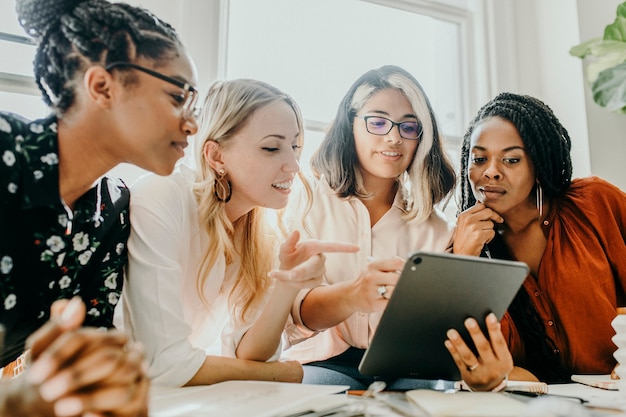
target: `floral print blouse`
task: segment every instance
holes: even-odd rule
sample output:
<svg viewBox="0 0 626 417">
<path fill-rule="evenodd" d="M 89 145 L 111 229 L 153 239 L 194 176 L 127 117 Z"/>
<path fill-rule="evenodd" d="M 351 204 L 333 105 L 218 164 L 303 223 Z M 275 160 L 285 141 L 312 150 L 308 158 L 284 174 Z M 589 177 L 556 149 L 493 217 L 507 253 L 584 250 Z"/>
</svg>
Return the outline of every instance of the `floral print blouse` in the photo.
<svg viewBox="0 0 626 417">
<path fill-rule="evenodd" d="M 122 182 L 105 176 L 75 202 L 73 211 L 60 198 L 57 120 L 55 116 L 31 122 L 13 114 L 0 112 L 0 322 L 5 328 L 5 346 L 0 366 L 12 361 L 23 352 L 25 339 L 48 319 L 50 306 L 55 300 L 80 295 L 87 307 L 86 326 L 112 327 L 113 313 L 121 292 L 123 273 L 127 260 L 126 244 L 129 234 L 129 190 Z"/>
</svg>

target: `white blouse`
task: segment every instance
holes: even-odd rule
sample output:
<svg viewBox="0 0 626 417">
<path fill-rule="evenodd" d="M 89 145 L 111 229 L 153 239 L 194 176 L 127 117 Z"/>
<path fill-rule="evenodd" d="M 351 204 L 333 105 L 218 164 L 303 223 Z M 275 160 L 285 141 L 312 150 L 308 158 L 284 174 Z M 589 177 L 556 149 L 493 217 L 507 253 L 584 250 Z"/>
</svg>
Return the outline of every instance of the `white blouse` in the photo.
<svg viewBox="0 0 626 417">
<path fill-rule="evenodd" d="M 404 212 L 402 200 L 398 193 L 390 210 L 372 227 L 369 214 L 364 204 L 357 198 L 340 199 L 324 180 L 310 179 L 313 190 L 313 201 L 311 209 L 306 217 L 305 229 L 299 222 L 305 206 L 302 200 L 291 202 L 287 220 L 291 227 L 299 229 L 304 236 L 318 239 L 350 242 L 359 246 L 360 250 L 355 253 L 325 253 L 326 263 L 325 285 L 353 280 L 365 269 L 369 257 L 383 259 L 398 256 L 405 258 L 412 252 L 418 250 L 437 252 L 444 252 L 451 244 L 454 227 L 439 210 L 435 211 L 426 221 L 419 224 L 409 222 L 401 217 Z M 338 325 L 319 333 L 312 332 L 305 327 L 300 316 L 300 304 L 310 290 L 302 290 L 295 301 L 292 310 L 293 323 L 288 330 L 292 346 L 282 355 L 288 359 L 294 359 L 304 363 L 327 359 L 343 352 L 350 347 L 367 348 L 381 317 L 381 313 L 356 313 Z"/>
<path fill-rule="evenodd" d="M 150 174 L 139 179 L 131 188 L 130 219 L 132 228 L 128 244 L 129 261 L 126 273 L 121 306 L 116 312 L 118 322 L 123 321 L 123 326 L 133 339 L 142 343 L 149 366 L 148 375 L 157 385 L 182 386 L 194 376 L 202 365 L 207 355 L 224 355 L 234 357 L 237 344 L 253 322 L 236 325 L 227 299 L 239 268 L 236 263 L 226 268 L 224 255 L 219 256 L 215 266 L 211 269 L 202 289 L 206 301 L 201 300 L 197 287 L 197 275 L 198 267 L 210 242 L 198 219 L 198 206 L 192 191 L 193 171 L 182 164 L 176 172 L 167 177 Z M 280 354 L 280 348 L 271 360 L 276 360 Z M 261 312 L 258 310 L 249 316 L 253 318 Z"/>
</svg>

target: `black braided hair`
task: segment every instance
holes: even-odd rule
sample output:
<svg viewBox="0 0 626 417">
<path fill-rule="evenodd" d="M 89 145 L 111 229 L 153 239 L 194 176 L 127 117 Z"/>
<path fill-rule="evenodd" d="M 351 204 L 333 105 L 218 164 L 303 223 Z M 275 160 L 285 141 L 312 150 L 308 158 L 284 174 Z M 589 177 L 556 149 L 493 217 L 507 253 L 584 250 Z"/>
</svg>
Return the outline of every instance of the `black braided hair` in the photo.
<svg viewBox="0 0 626 417">
<path fill-rule="evenodd" d="M 572 168 L 570 153 L 571 141 L 567 131 L 561 124 L 552 111 L 545 103 L 533 97 L 508 93 L 501 93 L 481 108 L 469 127 L 464 137 L 461 153 L 461 169 L 459 193 L 459 208 L 461 212 L 476 204 L 476 200 L 471 190 L 468 173 L 470 154 L 470 142 L 473 131 L 480 122 L 490 117 L 498 117 L 510 122 L 515 126 L 534 165 L 537 178 L 543 188 L 545 197 L 549 199 L 557 198 L 569 188 L 571 182 Z M 517 328 L 525 346 L 525 362 L 520 364 L 542 380 L 551 383 L 568 382 L 572 372 L 561 364 L 560 355 L 553 340 L 546 333 L 545 326 L 531 302 L 527 292 L 523 286 L 518 292 L 508 310 Z M 498 233 L 488 245 L 492 258 L 512 259 L 503 239 Z"/>
<path fill-rule="evenodd" d="M 181 46 L 179 38 L 174 29 L 147 10 L 122 3 L 111 3 L 105 0 L 17 0 L 16 9 L 20 23 L 27 33 L 39 43 L 34 61 L 34 74 L 45 103 L 53 108 L 58 114 L 62 114 L 73 105 L 75 97 L 75 82 L 78 73 L 83 73 L 88 67 L 96 64 L 104 66 L 115 61 L 133 62 L 140 56 L 157 62 L 163 62 L 176 56 Z"/>
</svg>

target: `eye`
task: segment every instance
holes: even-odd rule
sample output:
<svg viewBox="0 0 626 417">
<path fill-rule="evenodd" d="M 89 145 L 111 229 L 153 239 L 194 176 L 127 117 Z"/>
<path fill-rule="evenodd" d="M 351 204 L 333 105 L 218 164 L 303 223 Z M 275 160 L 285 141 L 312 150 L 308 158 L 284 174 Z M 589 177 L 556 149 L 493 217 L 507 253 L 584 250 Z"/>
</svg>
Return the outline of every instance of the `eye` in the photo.
<svg viewBox="0 0 626 417">
<path fill-rule="evenodd" d="M 516 158 L 512 157 L 510 158 L 504 158 L 504 162 L 508 164 L 513 165 L 519 163 L 521 160 L 521 158 Z"/>
<path fill-rule="evenodd" d="M 474 156 L 471 158 L 471 162 L 476 165 L 486 162 L 487 158 L 484 157 Z"/>
<path fill-rule="evenodd" d="M 403 131 L 404 132 L 408 134 L 414 134 L 418 131 L 418 127 L 417 123 L 411 122 L 405 122 L 400 124 L 400 126 Z"/>
<path fill-rule="evenodd" d="M 174 101 L 178 106 L 182 106 L 185 103 L 186 99 L 185 95 L 183 94 L 170 94 L 170 95 Z"/>
<path fill-rule="evenodd" d="M 301 149 L 303 147 L 301 146 L 296 143 L 297 144 L 293 144 L 292 146 L 292 150 L 297 151 Z"/>
<path fill-rule="evenodd" d="M 279 148 L 275 147 L 262 147 L 263 150 L 268 152 L 270 153 L 274 153 L 279 151 Z"/>
</svg>

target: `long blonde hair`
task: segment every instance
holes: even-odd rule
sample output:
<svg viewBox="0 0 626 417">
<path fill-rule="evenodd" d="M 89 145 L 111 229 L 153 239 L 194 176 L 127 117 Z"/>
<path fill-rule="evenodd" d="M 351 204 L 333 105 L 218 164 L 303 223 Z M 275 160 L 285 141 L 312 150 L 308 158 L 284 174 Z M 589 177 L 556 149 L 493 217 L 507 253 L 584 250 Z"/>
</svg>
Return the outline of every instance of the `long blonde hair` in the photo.
<svg viewBox="0 0 626 417">
<path fill-rule="evenodd" d="M 208 236 L 209 244 L 198 267 L 197 288 L 202 299 L 206 301 L 202 290 L 209 272 L 214 266 L 220 254 L 224 253 L 227 265 L 234 260 L 236 253 L 240 255 L 241 265 L 232 290 L 229 296 L 229 302 L 237 312 L 237 319 L 244 320 L 247 312 L 259 302 L 271 284 L 267 273 L 273 268 L 276 255 L 276 237 L 265 218 L 265 208 L 256 207 L 233 223 L 228 219 L 225 209 L 225 204 L 217 199 L 214 193 L 214 184 L 218 176 L 203 155 L 203 149 L 208 141 L 217 142 L 222 147 L 227 145 L 228 141 L 246 122 L 253 112 L 263 107 L 278 101 L 285 101 L 294 111 L 300 133 L 298 140 L 299 146 L 303 145 L 303 125 L 300 109 L 292 98 L 276 88 L 264 82 L 250 79 L 232 80 L 215 82 L 210 88 L 204 102 L 197 137 L 202 141 L 196 151 L 199 169 L 193 189 L 199 208 L 199 220 Z M 247 169 L 242 166 L 237 169 Z"/>
</svg>

